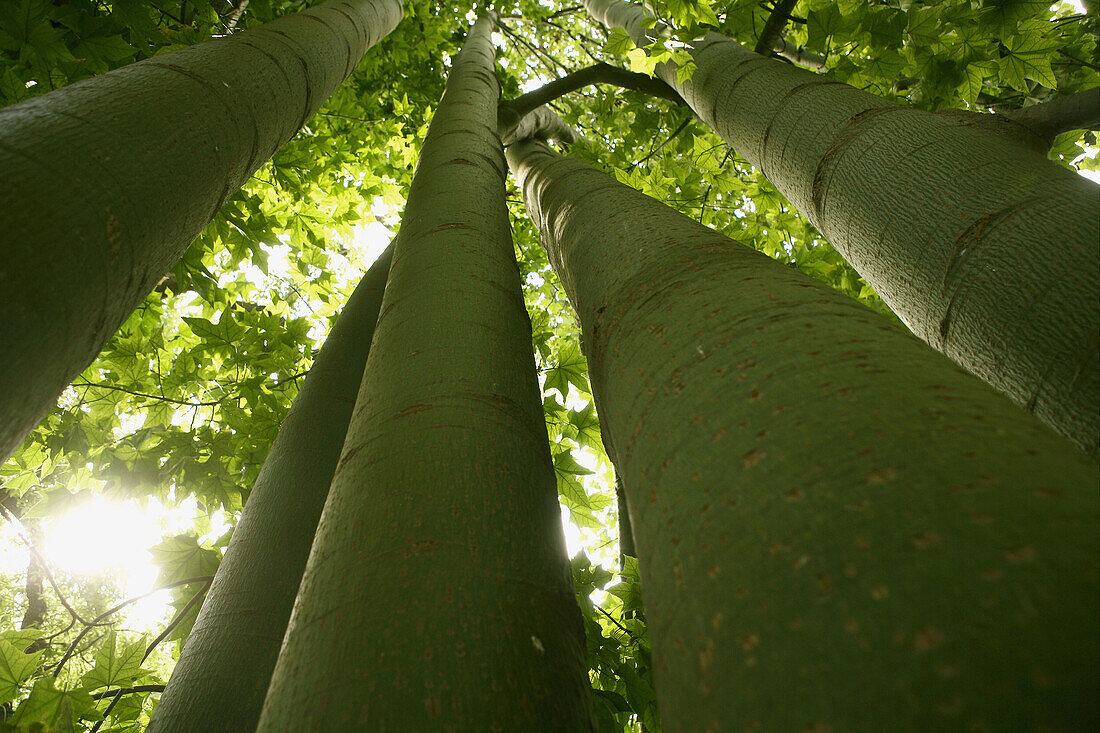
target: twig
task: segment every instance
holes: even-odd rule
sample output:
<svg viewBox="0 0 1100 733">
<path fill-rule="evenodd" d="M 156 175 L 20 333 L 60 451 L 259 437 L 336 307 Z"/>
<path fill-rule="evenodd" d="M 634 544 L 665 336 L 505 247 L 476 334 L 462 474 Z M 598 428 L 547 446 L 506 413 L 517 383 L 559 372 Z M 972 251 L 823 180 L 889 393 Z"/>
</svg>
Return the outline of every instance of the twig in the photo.
<svg viewBox="0 0 1100 733">
<path fill-rule="evenodd" d="M 124 695 L 141 692 L 163 692 L 166 686 L 162 684 L 147 684 L 145 685 L 137 685 L 117 690 L 103 691 L 91 694 L 91 698 L 96 700 L 106 698 L 115 695 L 120 697 Z"/>
<path fill-rule="evenodd" d="M 633 640 L 637 641 L 637 637 L 627 629 L 599 605 L 593 604 L 596 609 L 602 613 Z"/>
<path fill-rule="evenodd" d="M 211 583 L 212 577 L 203 586 L 172 619 L 161 634 L 149 644 L 139 664 L 144 663 L 154 648 L 162 641 L 179 625 L 189 612 L 204 595 Z M 125 688 L 113 693 L 114 697 L 103 713 L 103 717 L 91 728 L 90 733 L 98 733 L 99 729 L 115 706 L 126 692 Z"/>
<path fill-rule="evenodd" d="M 66 650 L 59 662 L 55 665 L 53 675 L 56 679 L 63 666 L 73 654 L 82 638 L 95 626 L 105 625 L 99 622 L 116 613 L 125 607 L 156 593 L 177 587 L 200 581 L 207 583 L 212 582 L 213 576 L 196 576 L 171 583 L 154 589 L 148 592 L 123 601 L 94 618 L 94 624 L 86 626 L 73 641 Z"/>
<path fill-rule="evenodd" d="M 570 69 L 553 57 L 546 54 L 540 49 L 534 46 L 525 39 L 518 35 L 510 29 L 502 22 L 498 22 L 497 26 L 500 30 L 504 31 L 507 35 L 525 46 L 530 50 L 546 64 L 547 58 L 550 63 L 547 68 L 553 69 L 554 64 L 563 71 L 568 73 Z"/>
<path fill-rule="evenodd" d="M 651 158 L 683 131 L 693 118 L 688 115 L 673 132 L 661 143 L 655 147 L 645 156 L 631 165 L 626 171 L 631 171 L 639 165 Z"/>
<path fill-rule="evenodd" d="M 707 188 L 702 198 L 698 220 L 702 224 L 703 213 L 707 205 L 707 202 L 713 186 L 713 182 L 707 185 Z M 724 167 L 733 151 L 728 148 L 719 166 L 719 170 Z"/>
<path fill-rule="evenodd" d="M 584 5 L 575 5 L 557 11 L 546 17 L 546 21 L 557 17 L 584 9 Z"/>
<path fill-rule="evenodd" d="M 221 400 L 205 402 L 192 402 L 140 392 L 113 385 L 85 381 L 83 382 L 74 382 L 72 386 L 77 387 L 94 388 L 112 390 L 126 393 L 134 396 L 157 400 L 190 407 L 194 407 L 213 406 L 221 404 L 228 397 Z"/>
</svg>

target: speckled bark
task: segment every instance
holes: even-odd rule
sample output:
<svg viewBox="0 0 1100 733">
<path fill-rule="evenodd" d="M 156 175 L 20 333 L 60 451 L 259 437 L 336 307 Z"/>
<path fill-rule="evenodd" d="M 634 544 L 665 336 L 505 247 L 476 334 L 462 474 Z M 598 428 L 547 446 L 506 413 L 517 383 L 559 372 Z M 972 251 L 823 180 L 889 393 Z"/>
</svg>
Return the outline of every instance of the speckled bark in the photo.
<svg viewBox="0 0 1100 733">
<path fill-rule="evenodd" d="M 89 362 L 233 192 L 302 126 L 358 63 L 363 53 L 396 26 L 402 14 L 398 0 L 336 0 L 254 29 L 151 58 L 0 110 L 0 216 L 5 221 L 0 246 L 0 461 L 6 458 L 55 402 L 59 394 Z"/>
<path fill-rule="evenodd" d="M 508 150 L 553 265 L 578 312 L 601 424 L 626 491 L 639 559 L 661 711 L 666 730 L 862 731 L 1087 729 L 1100 722 L 1097 664 L 1100 659 L 1100 471 L 1094 463 L 1010 402 L 907 333 L 850 299 L 747 247 L 735 243 L 578 161 L 554 156 L 540 143 L 526 142 Z"/>
<path fill-rule="evenodd" d="M 1100 188 L 1015 140 L 959 118 L 914 110 L 756 53 L 712 32 L 691 51 L 697 68 L 691 80 L 679 84 L 672 66 L 660 66 L 657 73 L 679 92 L 697 114 L 776 186 L 865 278 L 915 334 L 1005 394 L 1097 458 L 1100 453 Z M 640 39 L 645 10 L 620 0 L 585 0 L 586 7 L 602 23 L 622 26 Z"/>
<path fill-rule="evenodd" d="M 313 365 L 265 461 L 207 597 L 155 712 L 148 731 L 189 731 L 214 733 L 255 730 L 328 490 L 339 458 L 360 384 L 389 271 L 391 247 L 374 263 L 346 304 Z"/>
<path fill-rule="evenodd" d="M 580 614 L 573 596 L 526 315 L 504 200 L 505 162 L 495 131 L 498 96 L 490 18 L 479 20 L 454 64 L 445 93 L 429 129 L 413 181 L 378 325 L 349 432 L 264 708 L 260 731 L 508 731 L 589 729 L 590 695 Z"/>
</svg>

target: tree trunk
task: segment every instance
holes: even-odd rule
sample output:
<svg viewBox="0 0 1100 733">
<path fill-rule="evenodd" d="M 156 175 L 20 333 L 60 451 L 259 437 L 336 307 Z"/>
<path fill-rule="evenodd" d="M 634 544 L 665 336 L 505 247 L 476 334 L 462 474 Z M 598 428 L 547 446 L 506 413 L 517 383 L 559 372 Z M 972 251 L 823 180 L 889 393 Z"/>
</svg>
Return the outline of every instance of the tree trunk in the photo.
<svg viewBox="0 0 1100 733">
<path fill-rule="evenodd" d="M 408 201 L 374 341 L 347 438 L 265 704 L 259 730 L 321 731 L 386 730 L 390 731 L 588 729 L 591 703 L 580 614 L 573 596 L 526 314 L 504 200 L 505 162 L 495 131 L 499 92 L 493 66 L 492 18 L 479 19 L 457 59 L 424 143 Z"/>
<path fill-rule="evenodd" d="M 324 503 L 340 454 L 362 377 L 389 270 L 392 246 L 375 262 L 347 302 L 308 375 L 266 459 L 209 592 L 153 717 L 148 731 L 250 731 L 256 727 Z"/>
<path fill-rule="evenodd" d="M 600 418 L 625 488 L 639 557 L 661 713 L 668 730 L 805 730 L 1078 729 L 1100 722 L 1096 661 L 1100 656 L 1098 559 L 1100 555 L 1100 468 L 1018 408 L 923 344 L 853 300 L 747 247 L 742 247 L 578 161 L 554 155 L 540 142 L 512 145 L 508 154 L 553 265 L 578 313 Z"/>
<path fill-rule="evenodd" d="M 723 139 L 763 173 L 826 237 L 917 335 L 1095 456 L 1100 457 L 1100 238 L 1100 191 L 1095 184 L 1057 165 L 992 124 L 999 119 L 988 115 L 939 115 L 908 108 L 756 53 L 723 36 L 711 32 L 691 50 L 697 67 L 691 80 L 679 83 L 674 66 L 663 64 L 657 71 Z M 639 41 L 644 41 L 646 10 L 619 0 L 584 0 L 594 17 L 610 26 L 621 25 Z"/>
<path fill-rule="evenodd" d="M 221 206 L 311 116 L 354 67 L 364 52 L 392 29 L 402 16 L 398 0 L 336 0 L 252 30 L 160 55 L 0 110 L 0 215 L 5 220 L 0 267 L 0 461 L 6 459 L 54 403 L 60 393 L 91 360 Z"/>
</svg>

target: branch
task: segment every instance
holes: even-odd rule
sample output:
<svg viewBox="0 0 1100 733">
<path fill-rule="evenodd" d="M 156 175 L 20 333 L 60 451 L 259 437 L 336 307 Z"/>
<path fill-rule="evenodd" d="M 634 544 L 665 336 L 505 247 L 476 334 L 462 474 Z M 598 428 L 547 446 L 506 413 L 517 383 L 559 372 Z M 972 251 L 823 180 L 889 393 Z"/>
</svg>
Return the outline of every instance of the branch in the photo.
<svg viewBox="0 0 1100 733">
<path fill-rule="evenodd" d="M 119 697 L 129 694 L 141 692 L 163 692 L 166 686 L 162 684 L 147 684 L 129 687 L 116 690 L 103 691 L 91 694 L 91 698 L 97 700 L 117 695 Z"/>
<path fill-rule="evenodd" d="M 53 675 L 56 679 L 64 665 L 75 652 L 79 643 L 88 632 L 96 626 L 101 626 L 103 620 L 119 611 L 123 608 L 158 592 L 200 581 L 207 583 L 212 582 L 213 576 L 198 576 L 185 579 L 156 588 L 146 593 L 125 600 L 96 617 L 91 624 L 86 625 L 69 646 L 54 668 Z"/>
<path fill-rule="evenodd" d="M 688 115 L 679 125 L 663 142 L 656 146 L 645 156 L 631 165 L 628 169 L 629 172 L 652 157 L 661 150 L 684 130 L 694 117 Z"/>
<path fill-rule="evenodd" d="M 528 113 L 568 93 L 592 84 L 606 83 L 645 93 L 672 101 L 679 105 L 686 105 L 679 94 L 663 81 L 641 74 L 632 72 L 604 63 L 599 63 L 570 73 L 537 89 L 503 103 L 502 106 L 514 112 L 518 120 Z"/>
<path fill-rule="evenodd" d="M 1067 131 L 1079 129 L 1100 130 L 1100 86 L 1085 91 L 1063 96 L 1058 96 L 1048 101 L 1008 113 L 1004 116 L 1024 126 L 1046 141 L 1049 146 L 1057 135 Z"/>
<path fill-rule="evenodd" d="M 531 138 L 536 138 L 546 141 L 552 140 L 558 143 L 568 145 L 574 143 L 580 139 L 579 135 L 552 110 L 548 107 L 541 107 L 526 115 L 516 123 L 508 124 L 506 117 L 502 122 L 498 116 L 498 132 L 502 145 L 507 146 L 519 141 Z"/>
<path fill-rule="evenodd" d="M 213 406 L 221 404 L 228 396 L 222 400 L 205 402 L 192 402 L 145 393 L 131 390 L 121 387 L 107 384 L 84 381 L 85 382 L 74 382 L 73 387 L 79 387 L 105 389 L 123 392 L 135 396 L 181 405 L 191 407 Z"/>
<path fill-rule="evenodd" d="M 758 38 L 754 51 L 759 54 L 767 54 L 775 49 L 777 42 L 782 40 L 783 33 L 792 11 L 798 0 L 777 0 L 774 7 L 765 24 Z"/>
<path fill-rule="evenodd" d="M 814 70 L 824 70 L 825 66 L 825 57 L 819 54 L 805 50 L 783 39 L 778 39 L 772 50 L 777 54 L 797 65 Z"/>
<path fill-rule="evenodd" d="M 212 575 L 203 586 L 172 619 L 161 634 L 149 644 L 139 664 L 144 663 L 155 647 L 162 641 L 179 625 L 189 612 L 203 597 L 210 586 L 212 579 Z M 97 733 L 109 714 L 117 704 L 123 695 L 128 694 L 127 688 L 110 692 L 114 696 L 111 702 L 102 714 L 102 718 L 95 723 L 89 733 Z"/>
<path fill-rule="evenodd" d="M 240 0 L 240 1 L 234 10 L 228 16 L 225 23 L 225 29 L 227 34 L 233 33 L 238 22 L 249 3 L 249 0 Z"/>
</svg>

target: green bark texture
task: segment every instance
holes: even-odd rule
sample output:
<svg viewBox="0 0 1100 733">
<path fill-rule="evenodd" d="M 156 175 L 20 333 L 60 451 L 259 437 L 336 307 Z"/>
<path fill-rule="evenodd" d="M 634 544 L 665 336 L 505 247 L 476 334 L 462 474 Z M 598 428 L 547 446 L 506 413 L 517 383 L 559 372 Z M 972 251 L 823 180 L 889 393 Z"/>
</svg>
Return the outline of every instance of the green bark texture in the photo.
<svg viewBox="0 0 1100 733">
<path fill-rule="evenodd" d="M 590 726 L 590 700 L 581 617 L 572 592 L 553 470 L 504 197 L 506 165 L 495 131 L 499 90 L 494 72 L 493 21 L 479 19 L 454 64 L 445 93 L 427 133 L 411 189 L 374 340 L 345 444 L 258 728 L 264 731 L 440 731 L 587 730 Z"/>
<path fill-rule="evenodd" d="M 1100 518 L 1100 468 L 1017 407 L 893 324 L 826 286 L 699 224 L 576 160 L 558 157 L 537 141 L 511 146 L 508 154 L 553 265 L 578 313 L 603 433 L 625 489 L 638 553 L 662 719 L 669 731 L 740 730 L 1057 730 L 1094 728 L 1100 721 Z"/>
<path fill-rule="evenodd" d="M 0 461 L 6 459 L 55 402 L 59 394 L 90 361 L 223 204 L 313 114 L 355 66 L 366 50 L 394 28 L 403 14 L 398 0 L 336 0 L 248 31 L 151 58 L 0 110 L 0 217 L 6 222 L 0 243 Z"/>
<path fill-rule="evenodd" d="M 1008 396 L 1095 457 L 1100 457 L 1100 238 L 1100 190 L 1097 185 L 1057 165 L 1017 139 L 955 115 L 937 115 L 900 105 L 756 53 L 721 35 L 710 33 L 691 50 L 697 67 L 691 79 L 680 83 L 672 65 L 658 66 L 658 73 L 720 137 L 763 173 L 865 279 L 916 335 Z M 620 26 L 643 42 L 645 9 L 619 0 L 584 0 L 592 16 L 609 26 Z"/>
<path fill-rule="evenodd" d="M 265 461 L 210 590 L 152 718 L 148 731 L 193 731 L 197 732 L 248 731 L 255 729 L 328 491 L 338 462 L 363 373 L 390 266 L 391 247 L 371 267 L 346 304 L 309 373 Z"/>
</svg>

